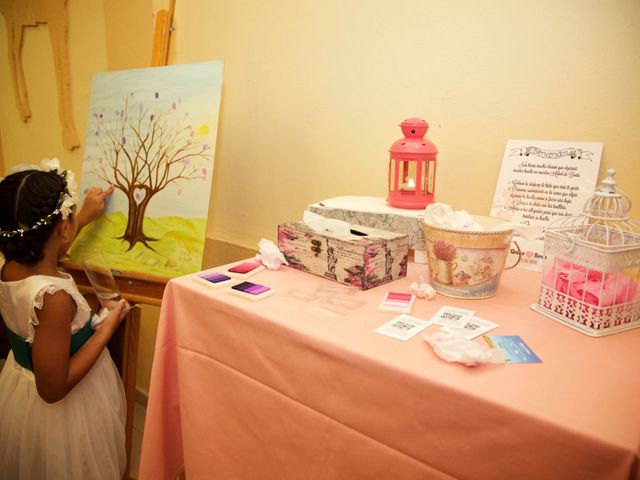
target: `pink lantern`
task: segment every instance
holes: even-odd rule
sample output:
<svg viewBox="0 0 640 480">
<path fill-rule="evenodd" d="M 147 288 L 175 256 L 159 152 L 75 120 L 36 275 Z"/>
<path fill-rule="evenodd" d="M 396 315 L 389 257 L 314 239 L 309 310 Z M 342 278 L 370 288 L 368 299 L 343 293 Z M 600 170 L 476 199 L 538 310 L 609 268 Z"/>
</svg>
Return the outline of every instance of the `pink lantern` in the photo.
<svg viewBox="0 0 640 480">
<path fill-rule="evenodd" d="M 436 168 L 436 157 L 438 152 L 434 144 L 423 138 L 428 129 L 428 123 L 418 118 L 410 118 L 399 124 L 405 137 L 394 142 L 389 150 L 390 154 L 388 177 L 388 192 L 387 202 L 394 207 L 410 209 L 423 209 L 429 204 L 434 202 L 434 195 Z"/>
</svg>

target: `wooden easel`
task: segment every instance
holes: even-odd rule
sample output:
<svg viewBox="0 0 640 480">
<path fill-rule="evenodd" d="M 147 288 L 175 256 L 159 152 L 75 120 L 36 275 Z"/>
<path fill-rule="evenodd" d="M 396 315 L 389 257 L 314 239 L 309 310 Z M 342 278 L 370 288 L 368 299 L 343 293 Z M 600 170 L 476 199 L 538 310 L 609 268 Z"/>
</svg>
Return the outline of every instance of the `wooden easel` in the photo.
<svg viewBox="0 0 640 480">
<path fill-rule="evenodd" d="M 133 431 L 133 418 L 135 399 L 136 375 L 141 311 L 137 308 L 133 308 L 120 326 L 110 341 L 109 349 L 113 359 L 121 375 L 125 390 L 127 410 L 125 429 L 127 461 L 124 479 L 130 479 L 131 452 Z M 160 306 L 164 289 L 169 278 L 133 272 L 113 272 L 116 283 L 122 296 L 132 304 L 137 303 Z M 98 303 L 91 285 L 83 270 L 82 265 L 62 260 L 59 265 L 72 276 L 80 292 L 86 296 L 95 312 Z"/>
<path fill-rule="evenodd" d="M 2 146 L 2 142 L 1 135 L 0 133 L 0 174 L 3 178 L 5 176 L 4 161 Z"/>
<path fill-rule="evenodd" d="M 156 21 L 154 34 L 153 47 L 151 62 L 151 66 L 162 66 L 168 64 L 168 57 L 170 46 L 170 41 L 173 30 L 173 19 L 175 8 L 175 0 L 169 0 L 169 8 L 166 10 L 158 10 L 156 13 Z"/>
<path fill-rule="evenodd" d="M 130 312 L 113 337 L 109 345 L 110 352 L 121 374 L 126 396 L 127 412 L 125 430 L 127 459 L 124 480 L 130 479 L 131 452 L 133 431 L 133 418 L 135 399 L 136 376 L 141 313 L 140 309 L 134 308 Z M 116 283 L 122 296 L 133 304 L 137 303 L 151 305 L 160 306 L 164 289 L 169 278 L 134 272 L 113 272 Z M 168 10 L 157 10 L 156 15 L 156 23 L 155 27 L 151 66 L 158 66 L 167 65 L 175 6 L 175 0 L 169 0 Z M 93 301 L 92 308 L 96 308 L 98 303 L 90 283 L 84 272 L 82 265 L 62 260 L 61 267 L 72 276 L 81 293 Z"/>
<path fill-rule="evenodd" d="M 136 376 L 141 314 L 140 309 L 134 308 L 130 312 L 113 337 L 109 345 L 109 350 L 121 374 L 126 396 L 127 412 L 125 429 L 127 462 L 124 476 L 125 480 L 130 479 L 131 454 L 133 430 L 133 418 L 135 399 Z M 132 304 L 136 303 L 160 306 L 164 289 L 169 278 L 134 272 L 113 272 L 116 283 L 122 296 Z M 156 15 L 156 21 L 151 62 L 151 66 L 167 65 L 175 6 L 175 0 L 169 0 L 168 10 L 157 10 Z M 93 289 L 81 265 L 62 261 L 62 266 L 74 279 L 81 293 L 93 300 L 95 309 L 98 302 L 93 293 Z"/>
</svg>

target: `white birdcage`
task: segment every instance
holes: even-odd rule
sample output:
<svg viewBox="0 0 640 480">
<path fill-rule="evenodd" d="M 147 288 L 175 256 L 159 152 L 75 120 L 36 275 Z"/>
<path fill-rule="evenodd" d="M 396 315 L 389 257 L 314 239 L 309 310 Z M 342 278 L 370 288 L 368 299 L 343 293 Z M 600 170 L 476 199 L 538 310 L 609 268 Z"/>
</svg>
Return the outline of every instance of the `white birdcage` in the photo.
<svg viewBox="0 0 640 480">
<path fill-rule="evenodd" d="M 532 308 L 545 315 L 591 336 L 602 336 L 634 328 L 640 327 L 640 224 L 628 217 L 631 206 L 629 199 L 622 191 L 616 189 L 614 180 L 615 170 L 609 169 L 607 177 L 585 205 L 580 215 L 564 218 L 552 223 L 545 232 L 543 276 L 538 301 Z"/>
</svg>

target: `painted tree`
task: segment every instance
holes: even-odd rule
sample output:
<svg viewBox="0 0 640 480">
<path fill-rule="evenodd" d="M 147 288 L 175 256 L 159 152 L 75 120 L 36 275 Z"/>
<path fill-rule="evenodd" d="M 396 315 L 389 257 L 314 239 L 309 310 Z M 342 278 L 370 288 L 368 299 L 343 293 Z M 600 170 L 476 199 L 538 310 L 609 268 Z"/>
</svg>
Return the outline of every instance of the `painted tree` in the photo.
<svg viewBox="0 0 640 480">
<path fill-rule="evenodd" d="M 133 92 L 124 99 L 124 107 L 108 118 L 104 112 L 94 114 L 96 125 L 95 135 L 102 154 L 94 164 L 96 168 L 92 171 L 100 180 L 112 184 L 127 196 L 128 204 L 128 220 L 124 233 L 117 238 L 128 242 L 130 251 L 139 241 L 153 251 L 149 242 L 157 240 L 143 233 L 145 213 L 153 197 L 173 183 L 205 178 L 208 170 L 203 166 L 208 158 L 210 146 L 202 141 L 202 137 L 188 121 L 188 113 L 179 114 L 180 101 L 163 105 L 158 101 L 160 94 L 156 91 L 150 103 L 132 104 Z"/>
</svg>

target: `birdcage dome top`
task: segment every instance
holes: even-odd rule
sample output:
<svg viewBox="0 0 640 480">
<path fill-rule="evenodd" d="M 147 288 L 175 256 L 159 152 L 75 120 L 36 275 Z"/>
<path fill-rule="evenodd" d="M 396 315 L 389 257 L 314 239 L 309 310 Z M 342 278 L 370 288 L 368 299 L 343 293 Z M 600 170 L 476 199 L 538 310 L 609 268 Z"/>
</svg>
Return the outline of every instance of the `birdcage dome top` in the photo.
<svg viewBox="0 0 640 480">
<path fill-rule="evenodd" d="M 593 220 L 629 220 L 628 214 L 631 208 L 631 203 L 629 199 L 623 192 L 616 188 L 616 182 L 613 177 L 616 173 L 614 169 L 607 170 L 607 177 L 602 181 L 600 186 L 584 205 L 583 212 L 584 215 Z"/>
<path fill-rule="evenodd" d="M 631 245 L 640 245 L 640 224 L 636 221 L 629 219 L 629 212 L 631 208 L 631 202 L 626 194 L 616 187 L 615 170 L 611 168 L 607 172 L 607 176 L 593 194 L 586 202 L 580 215 L 560 219 L 550 224 L 549 229 L 563 232 L 589 243 L 608 246 Z"/>
</svg>

